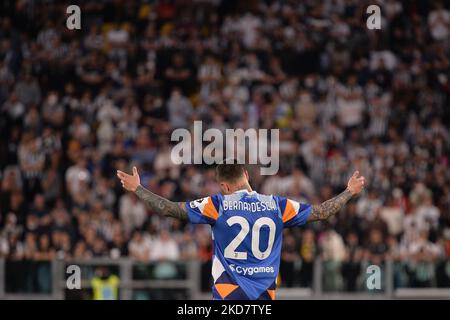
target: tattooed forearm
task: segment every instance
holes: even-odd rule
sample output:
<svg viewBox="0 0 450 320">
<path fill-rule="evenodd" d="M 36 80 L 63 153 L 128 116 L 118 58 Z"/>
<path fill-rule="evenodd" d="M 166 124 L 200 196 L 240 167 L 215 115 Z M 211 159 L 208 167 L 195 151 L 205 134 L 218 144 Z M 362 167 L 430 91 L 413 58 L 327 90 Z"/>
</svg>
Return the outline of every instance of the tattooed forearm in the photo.
<svg viewBox="0 0 450 320">
<path fill-rule="evenodd" d="M 184 220 L 188 219 L 187 213 L 184 206 L 185 202 L 173 202 L 160 196 L 155 194 L 150 191 L 139 185 L 135 192 L 136 195 L 150 207 L 154 211 L 165 216 L 172 217 Z"/>
<path fill-rule="evenodd" d="M 351 199 L 352 195 L 350 191 L 347 189 L 337 196 L 328 200 L 324 202 L 319 205 L 313 205 L 311 214 L 308 219 L 308 221 L 324 220 L 335 214 L 342 209 L 347 202 Z"/>
</svg>

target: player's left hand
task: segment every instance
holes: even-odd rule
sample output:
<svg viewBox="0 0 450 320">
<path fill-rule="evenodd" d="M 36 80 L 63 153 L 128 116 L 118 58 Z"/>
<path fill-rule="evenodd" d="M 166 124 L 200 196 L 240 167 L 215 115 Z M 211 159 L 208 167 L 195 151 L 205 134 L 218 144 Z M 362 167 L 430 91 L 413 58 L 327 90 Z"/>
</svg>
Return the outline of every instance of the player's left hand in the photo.
<svg viewBox="0 0 450 320">
<path fill-rule="evenodd" d="M 136 167 L 133 167 L 133 175 L 130 175 L 123 172 L 119 170 L 117 170 L 117 176 L 121 181 L 123 187 L 128 191 L 135 192 L 137 188 L 140 184 L 140 178 Z"/>
<path fill-rule="evenodd" d="M 359 171 L 355 171 L 349 180 L 347 185 L 347 189 L 353 194 L 351 195 L 356 195 L 360 193 L 364 188 L 365 184 L 365 178 L 364 176 L 360 176 Z"/>
</svg>

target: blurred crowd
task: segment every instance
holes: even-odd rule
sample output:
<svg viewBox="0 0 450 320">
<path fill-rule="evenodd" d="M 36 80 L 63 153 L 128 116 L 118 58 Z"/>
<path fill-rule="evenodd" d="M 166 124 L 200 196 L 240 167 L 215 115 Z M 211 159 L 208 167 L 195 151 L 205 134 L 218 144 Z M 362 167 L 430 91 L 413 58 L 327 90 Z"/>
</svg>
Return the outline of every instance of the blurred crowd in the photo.
<svg viewBox="0 0 450 320">
<path fill-rule="evenodd" d="M 139 167 L 143 184 L 154 192 L 175 201 L 191 200 L 219 192 L 214 180 L 214 168 L 200 165 L 174 165 L 170 159 L 172 131 L 176 128 L 191 128 L 194 120 L 201 120 L 205 128 L 280 128 L 280 170 L 277 176 L 250 175 L 252 187 L 262 193 L 283 195 L 304 202 L 319 203 L 342 191 L 351 173 L 357 168 L 368 180 L 367 191 L 328 222 L 285 231 L 280 278 L 282 285 L 311 285 L 314 258 L 319 257 L 328 262 L 323 268 L 333 277 L 325 279 L 331 288 L 355 290 L 363 263 L 380 264 L 388 257 L 398 263 L 398 284 L 418 286 L 450 285 L 450 208 L 450 6 L 446 1 L 390 0 L 221 1 L 217 0 L 78 1 L 82 14 L 81 30 L 67 30 L 65 2 L 21 0 L 0 2 L 0 256 L 12 260 L 46 261 L 56 259 L 128 256 L 140 261 L 202 260 L 208 278 L 212 250 L 210 228 L 158 217 L 131 193 L 125 193 L 115 175 L 116 169 L 129 172 L 132 165 Z M 382 13 L 381 30 L 368 30 L 366 9 L 369 4 L 379 4 Z"/>
</svg>

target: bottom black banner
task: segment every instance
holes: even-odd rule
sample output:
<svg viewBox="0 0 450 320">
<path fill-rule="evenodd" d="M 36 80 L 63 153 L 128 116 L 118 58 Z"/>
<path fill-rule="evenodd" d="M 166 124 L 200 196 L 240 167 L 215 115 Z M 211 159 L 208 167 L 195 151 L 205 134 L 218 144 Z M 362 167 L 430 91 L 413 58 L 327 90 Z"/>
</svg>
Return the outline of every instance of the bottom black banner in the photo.
<svg viewBox="0 0 450 320">
<path fill-rule="evenodd" d="M 0 316 L 6 319 L 9 315 L 24 316 L 26 312 L 31 317 L 48 319 L 53 317 L 61 320 L 67 317 L 86 320 L 95 317 L 102 320 L 110 318 L 128 320 L 132 318 L 143 319 L 243 319 L 279 319 L 286 316 L 297 319 L 316 317 L 322 318 L 328 316 L 348 319 L 353 318 L 361 319 L 374 318 L 385 320 L 386 317 L 392 316 L 392 311 L 398 312 L 402 317 L 415 316 L 429 316 L 440 313 L 446 314 L 450 307 L 450 300 L 425 301 L 413 300 L 356 300 L 352 301 L 346 300 L 299 300 L 262 302 L 258 301 L 228 301 L 224 302 L 220 301 L 126 301 L 40 301 L 34 300 L 20 301 L 19 300 L 0 301 Z"/>
</svg>

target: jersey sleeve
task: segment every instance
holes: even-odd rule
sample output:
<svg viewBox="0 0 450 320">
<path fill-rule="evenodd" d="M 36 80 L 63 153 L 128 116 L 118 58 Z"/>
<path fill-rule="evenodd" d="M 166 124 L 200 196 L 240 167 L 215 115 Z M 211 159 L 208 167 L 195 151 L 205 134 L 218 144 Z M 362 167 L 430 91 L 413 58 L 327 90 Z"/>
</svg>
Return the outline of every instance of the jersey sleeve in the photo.
<svg viewBox="0 0 450 320">
<path fill-rule="evenodd" d="M 212 195 L 214 196 L 209 196 L 204 198 L 198 199 L 190 202 L 186 202 L 186 208 L 190 222 L 194 224 L 208 224 L 213 225 L 216 221 L 219 215 L 219 199 L 217 195 Z"/>
<path fill-rule="evenodd" d="M 308 218 L 311 213 L 312 207 L 310 204 L 302 203 L 283 197 L 278 197 L 278 205 L 280 210 L 283 223 L 283 226 L 288 228 L 290 227 L 301 226 L 307 223 Z"/>
</svg>

